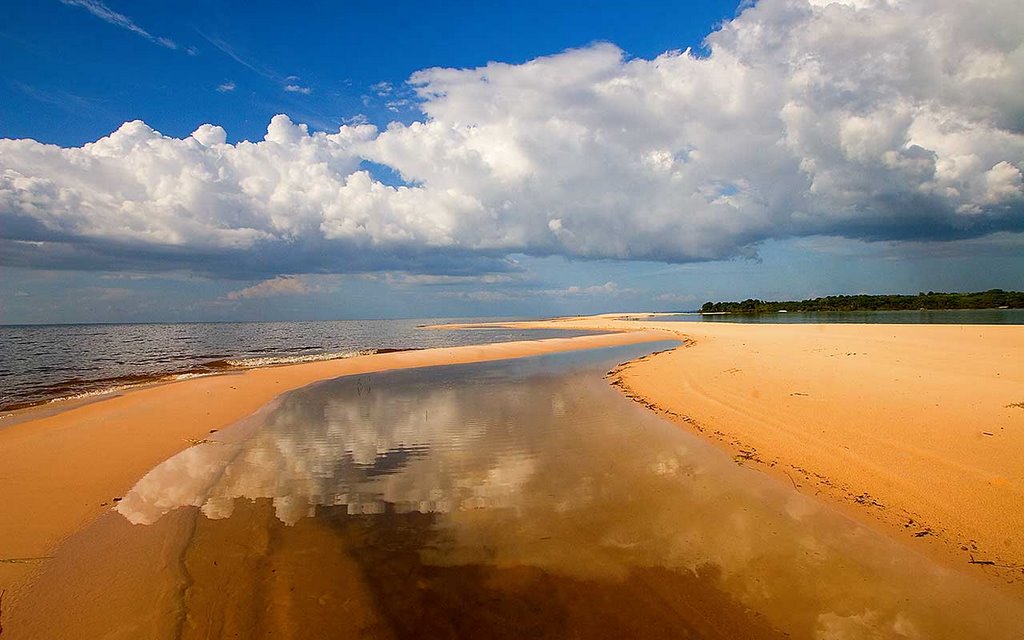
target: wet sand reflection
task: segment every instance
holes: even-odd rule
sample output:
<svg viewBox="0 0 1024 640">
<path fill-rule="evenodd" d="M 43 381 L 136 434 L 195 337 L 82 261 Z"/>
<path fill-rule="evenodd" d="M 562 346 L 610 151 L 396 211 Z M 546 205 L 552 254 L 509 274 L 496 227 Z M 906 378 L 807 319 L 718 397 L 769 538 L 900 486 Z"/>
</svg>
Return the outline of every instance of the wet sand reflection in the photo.
<svg viewBox="0 0 1024 640">
<path fill-rule="evenodd" d="M 735 465 L 728 457 L 628 401 L 601 381 L 601 371 L 644 350 L 635 346 L 588 353 L 374 375 L 326 382 L 287 395 L 262 415 L 211 443 L 193 447 L 151 471 L 117 507 L 129 522 L 105 522 L 110 535 L 181 540 L 180 514 L 193 513 L 194 526 L 180 545 L 181 577 L 161 577 L 178 604 L 165 623 L 175 637 L 477 637 L 888 638 L 1015 638 L 1024 607 L 978 583 L 927 561 L 756 472 Z M 88 581 L 89 570 L 79 567 L 79 580 Z"/>
</svg>

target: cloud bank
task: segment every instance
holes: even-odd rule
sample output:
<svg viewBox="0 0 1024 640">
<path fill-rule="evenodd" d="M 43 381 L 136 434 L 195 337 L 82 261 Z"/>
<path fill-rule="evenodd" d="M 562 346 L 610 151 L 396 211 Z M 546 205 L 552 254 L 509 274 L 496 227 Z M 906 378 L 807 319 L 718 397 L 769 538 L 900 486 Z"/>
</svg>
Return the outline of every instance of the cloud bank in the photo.
<svg viewBox="0 0 1024 640">
<path fill-rule="evenodd" d="M 394 269 L 440 273 L 502 269 L 502 257 L 512 253 L 685 262 L 750 255 L 767 239 L 822 235 L 868 240 L 937 241 L 1024 230 L 1024 19 L 1017 0 L 968 3 L 945 0 L 762 0 L 706 38 L 707 56 L 673 50 L 651 60 L 631 58 L 613 45 L 601 43 L 515 65 L 496 63 L 473 69 L 427 69 L 411 76 L 423 118 L 408 125 L 345 125 L 334 133 L 314 132 L 282 115 L 273 118 L 263 141 L 227 144 L 223 128 L 205 124 L 185 139 L 166 137 L 137 120 L 82 148 L 61 148 L 28 140 L 0 140 L 0 262 L 31 266 L 132 264 L 159 268 L 188 265 L 215 272 L 255 266 L 268 273 Z M 406 184 L 394 187 L 375 178 L 366 161 L 392 169 Z"/>
</svg>

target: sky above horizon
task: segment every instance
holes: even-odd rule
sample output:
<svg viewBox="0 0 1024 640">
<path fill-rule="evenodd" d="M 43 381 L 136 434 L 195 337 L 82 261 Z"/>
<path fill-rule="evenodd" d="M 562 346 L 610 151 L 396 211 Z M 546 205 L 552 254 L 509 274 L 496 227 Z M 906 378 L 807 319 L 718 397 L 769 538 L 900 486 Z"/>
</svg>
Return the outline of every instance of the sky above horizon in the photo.
<svg viewBox="0 0 1024 640">
<path fill-rule="evenodd" d="M 1017 0 L 761 0 L 757 2 L 489 2 L 406 3 L 280 2 L 153 3 L 115 0 L 7 2 L 0 46 L 0 323 L 303 319 L 517 315 L 694 309 L 707 300 L 800 298 L 834 294 L 1024 288 L 1024 15 Z"/>
</svg>

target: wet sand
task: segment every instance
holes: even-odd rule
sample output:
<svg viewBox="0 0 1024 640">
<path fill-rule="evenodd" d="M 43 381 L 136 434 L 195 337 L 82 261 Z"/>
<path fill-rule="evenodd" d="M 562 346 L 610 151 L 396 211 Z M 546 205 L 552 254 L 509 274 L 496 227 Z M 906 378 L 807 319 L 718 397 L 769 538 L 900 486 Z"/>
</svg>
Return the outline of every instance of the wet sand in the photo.
<svg viewBox="0 0 1024 640">
<path fill-rule="evenodd" d="M 109 508 L 134 502 L 131 486 L 157 464 L 184 450 L 197 452 L 214 445 L 199 444 L 286 392 L 320 380 L 377 371 L 483 361 L 659 340 L 670 336 L 687 340 L 687 345 L 625 363 L 612 371 L 608 380 L 632 399 L 729 452 L 737 464 L 766 472 L 805 498 L 800 514 L 821 500 L 900 543 L 891 555 L 853 554 L 863 582 L 916 550 L 961 572 L 942 584 L 979 579 L 1012 597 L 1012 605 L 984 596 L 985 607 L 965 608 L 961 620 L 985 620 L 984 608 L 1009 614 L 1024 595 L 1024 507 L 1024 331 L 1020 326 L 746 325 L 622 321 L 606 316 L 516 324 L 631 333 L 399 353 L 248 371 L 157 386 L 52 413 L 57 407 L 17 413 L 14 420 L 0 420 L 0 492 L 6 501 L 0 529 L 0 589 L 6 589 L 3 623 L 7 626 L 11 608 L 46 621 L 51 592 L 81 604 L 95 630 L 109 626 L 110 612 L 119 610 L 138 624 L 125 637 L 166 626 L 183 606 L 165 587 L 183 576 L 200 576 L 207 592 L 191 591 L 190 616 L 206 610 L 207 623 L 190 618 L 194 632 L 243 633 L 269 600 L 287 602 L 294 579 L 321 561 L 301 552 L 315 540 L 322 550 L 340 544 L 337 558 L 323 558 L 344 586 L 341 605 L 363 630 L 395 629 L 430 610 L 438 597 L 453 607 L 472 594 L 448 591 L 449 578 L 478 583 L 491 605 L 504 596 L 545 593 L 565 603 L 595 586 L 573 577 L 568 583 L 514 563 L 440 579 L 435 568 L 416 574 L 416 591 L 396 592 L 389 581 L 375 585 L 347 544 L 365 540 L 365 533 L 307 522 L 309 515 L 285 523 L 278 502 L 236 506 L 245 517 L 209 524 L 189 500 L 150 503 L 161 536 L 129 539 L 132 527 Z M 749 559 L 726 575 L 704 573 L 699 563 L 690 565 L 691 574 L 666 576 L 643 569 L 612 590 L 590 590 L 590 598 L 613 605 L 639 586 L 646 593 L 682 589 L 702 604 L 692 615 L 720 605 L 723 618 L 736 618 L 746 605 L 719 593 L 724 584 L 742 584 L 745 597 L 764 591 L 763 576 L 798 585 L 803 574 L 785 558 L 752 565 Z M 286 527 L 274 566 L 259 558 L 227 558 L 222 555 L 245 532 L 264 542 L 275 522 Z M 236 594 L 239 602 L 226 603 L 221 563 L 261 574 L 260 591 Z M 261 629 L 301 629 L 300 618 L 315 624 L 309 601 L 298 599 L 293 612 L 279 607 L 276 620 L 258 618 Z M 420 609 L 379 610 L 382 587 L 399 603 L 426 597 Z M 771 534 L 803 545 L 801 514 L 789 532 Z M 114 557 L 140 558 L 140 573 L 108 562 Z M 907 588 L 933 589 L 934 578 L 921 573 Z M 844 570 L 822 583 L 845 594 Z M 954 588 L 939 611 L 964 606 Z M 852 624 L 847 611 L 816 625 Z M 124 602 L 111 601 L 103 585 L 116 583 Z M 504 534 L 485 521 L 473 536 Z M 625 632 L 636 621 L 599 619 Z M 583 617 L 571 627 L 600 632 Z M 678 535 L 675 524 L 664 522 L 655 530 Z M 633 548 L 615 536 L 597 542 Z M 740 550 L 748 554 L 762 543 L 747 541 Z M 716 534 L 712 540 L 732 540 L 736 531 Z M 805 548 L 816 567 L 819 546 Z M 148 593 L 156 608 L 141 603 L 138 593 Z M 99 582 L 67 580 L 81 572 Z M 339 605 L 325 589 L 323 606 Z M 658 618 L 642 634 L 657 635 Z M 209 541 L 184 549 L 182 540 Z M 140 579 L 142 573 L 171 582 Z M 670 512 L 674 501 L 654 511 Z M 769 628 L 752 636 L 772 637 Z"/>
<path fill-rule="evenodd" d="M 0 520 L 0 589 L 6 590 L 4 607 L 16 597 L 20 584 L 43 563 L 56 544 L 112 507 L 147 471 L 176 453 L 251 414 L 282 393 L 325 379 L 369 372 L 525 357 L 544 353 L 646 342 L 666 338 L 663 332 L 624 333 L 377 354 L 353 358 L 250 370 L 239 373 L 202 377 L 130 391 L 88 403 L 71 403 L 66 411 L 56 404 L 17 412 L 0 421 L 0 488 L 3 516 Z"/>
<path fill-rule="evenodd" d="M 212 637 L 339 638 L 681 638 L 752 639 L 899 638 L 1016 640 L 1024 604 L 909 550 L 790 487 L 747 467 L 619 394 L 602 379 L 610 365 L 668 345 L 662 343 L 513 360 L 342 377 L 286 393 L 249 418 L 156 466 L 111 510 L 62 544 L 8 611 L 10 637 L 208 638 Z"/>
<path fill-rule="evenodd" d="M 598 329 L 664 329 L 687 341 L 686 346 L 627 364 L 616 371 L 612 382 L 632 398 L 729 451 L 738 463 L 756 467 L 808 494 L 837 506 L 858 520 L 903 541 L 905 545 L 983 578 L 1019 596 L 1024 596 L 1024 464 L 1024 326 L 965 325 L 790 325 L 664 322 L 654 318 L 623 322 L 610 315 L 518 324 L 528 326 Z"/>
</svg>

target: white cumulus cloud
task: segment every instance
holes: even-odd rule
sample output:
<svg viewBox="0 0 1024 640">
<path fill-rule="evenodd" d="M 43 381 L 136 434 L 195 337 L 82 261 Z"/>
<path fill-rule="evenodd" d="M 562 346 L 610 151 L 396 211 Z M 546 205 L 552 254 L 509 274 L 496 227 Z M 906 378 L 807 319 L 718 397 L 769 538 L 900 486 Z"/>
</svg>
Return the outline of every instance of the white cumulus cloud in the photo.
<svg viewBox="0 0 1024 640">
<path fill-rule="evenodd" d="M 302 280 L 292 276 L 279 276 L 258 283 L 249 287 L 227 293 L 226 298 L 232 301 L 247 299 L 272 297 L 290 295 L 299 295 L 310 293 L 314 289 Z"/>
<path fill-rule="evenodd" d="M 0 258 L 32 265 L 25 241 L 80 248 L 90 256 L 151 254 L 180 266 L 182 257 L 221 251 L 287 262 L 276 273 L 300 273 L 302 263 L 339 271 L 374 268 L 373 255 L 398 261 L 448 256 L 438 271 L 463 268 L 466 261 L 518 253 L 598 258 L 691 261 L 749 255 L 766 239 L 821 235 L 860 239 L 932 241 L 1024 230 L 1024 19 L 1018 0 L 955 1 L 949 0 L 761 0 L 707 38 L 708 56 L 673 50 L 650 60 L 631 58 L 612 44 L 599 44 L 514 65 L 494 63 L 475 69 L 426 69 L 411 76 L 423 117 L 409 124 L 343 126 L 335 133 L 312 132 L 284 116 L 274 117 L 263 141 L 227 144 L 224 129 L 206 124 L 184 140 L 161 135 L 141 122 L 128 122 L 108 137 L 77 148 L 61 148 L 26 140 L 0 140 Z M 392 168 L 407 184 L 397 187 L 378 181 L 362 162 L 367 160 Z"/>
<path fill-rule="evenodd" d="M 234 248 L 251 248 L 260 243 L 319 234 L 329 200 L 337 198 L 346 178 L 356 170 L 360 161 L 351 148 L 375 135 L 373 126 L 342 127 L 336 134 L 309 133 L 305 125 L 296 125 L 284 116 L 276 116 L 270 124 L 264 141 L 225 145 L 226 132 L 219 126 L 203 125 L 185 140 L 163 136 L 140 121 L 127 122 L 111 135 L 81 147 L 67 149 L 26 140 L 0 141 L 0 209 L 5 217 L 22 217 L 38 225 L 40 234 L 65 238 L 114 240 L 141 245 Z"/>
</svg>

